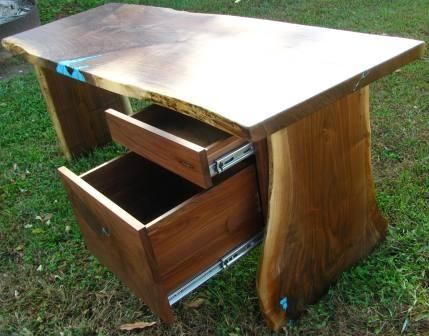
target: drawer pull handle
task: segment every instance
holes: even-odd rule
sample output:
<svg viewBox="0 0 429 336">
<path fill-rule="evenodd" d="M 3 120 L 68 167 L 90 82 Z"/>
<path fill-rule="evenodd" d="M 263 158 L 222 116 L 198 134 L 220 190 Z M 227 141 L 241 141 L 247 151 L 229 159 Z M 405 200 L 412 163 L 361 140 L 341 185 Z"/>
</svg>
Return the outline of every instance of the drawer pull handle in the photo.
<svg viewBox="0 0 429 336">
<path fill-rule="evenodd" d="M 110 235 L 110 231 L 104 226 L 100 224 L 100 219 L 96 216 L 93 213 L 79 198 L 75 198 L 74 200 L 77 206 L 76 207 L 80 209 L 80 212 L 85 221 L 90 229 L 91 229 L 97 234 L 105 237 L 109 237 Z"/>
<path fill-rule="evenodd" d="M 109 231 L 106 227 L 102 227 L 101 230 L 101 234 L 107 237 L 110 236 L 110 232 Z"/>
<path fill-rule="evenodd" d="M 210 174 L 212 177 L 223 172 L 229 168 L 233 166 L 242 161 L 248 157 L 254 154 L 253 144 L 249 143 L 217 159 L 209 166 Z"/>
<path fill-rule="evenodd" d="M 194 167 L 193 165 L 185 161 L 181 161 L 183 160 L 179 161 L 180 163 L 181 164 L 187 168 L 193 169 Z"/>
<path fill-rule="evenodd" d="M 88 221 L 87 222 L 89 227 L 97 234 L 105 237 L 109 237 L 110 235 L 110 231 L 106 227 L 99 225 L 97 221 L 90 220 Z"/>
</svg>

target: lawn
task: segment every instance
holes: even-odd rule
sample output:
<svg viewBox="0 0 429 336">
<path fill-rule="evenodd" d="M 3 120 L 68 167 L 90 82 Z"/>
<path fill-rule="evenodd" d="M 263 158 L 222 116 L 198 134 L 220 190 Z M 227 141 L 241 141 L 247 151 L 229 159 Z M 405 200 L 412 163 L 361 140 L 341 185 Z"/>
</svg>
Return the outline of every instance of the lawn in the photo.
<svg viewBox="0 0 429 336">
<path fill-rule="evenodd" d="M 119 325 L 139 321 L 157 321 L 156 325 L 139 334 L 148 335 L 270 335 L 259 312 L 254 282 L 260 249 L 256 250 L 225 272 L 214 278 L 174 308 L 178 321 L 172 326 L 164 325 L 86 250 L 56 169 L 64 164 L 77 172 L 82 172 L 123 152 L 123 148 L 112 144 L 67 163 L 59 149 L 34 73 L 25 71 L 11 79 L 0 81 L 0 335 L 125 335 L 129 333 L 117 330 Z M 310 307 L 300 320 L 291 323 L 280 333 L 287 335 L 429 335 L 429 58 L 426 53 L 424 58 L 371 85 L 371 108 L 373 143 L 372 154 L 378 202 L 390 225 L 386 240 L 365 260 L 342 275 L 339 280 L 318 303 Z M 429 4 L 427 0 L 302 1 L 222 0 L 159 0 L 140 2 L 192 11 L 220 13 L 256 17 L 349 30 L 415 38 L 429 42 Z M 47 22 L 102 4 L 97 0 L 39 0 L 42 21 Z M 199 308 L 189 308 L 186 304 L 197 298 L 205 299 Z"/>
</svg>

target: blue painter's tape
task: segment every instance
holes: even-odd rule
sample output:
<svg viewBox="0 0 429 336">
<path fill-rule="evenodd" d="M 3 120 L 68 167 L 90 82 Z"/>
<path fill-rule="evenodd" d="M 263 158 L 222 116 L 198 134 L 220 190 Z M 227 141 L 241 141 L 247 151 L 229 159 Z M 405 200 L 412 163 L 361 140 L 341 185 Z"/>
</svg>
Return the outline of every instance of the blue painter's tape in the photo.
<svg viewBox="0 0 429 336">
<path fill-rule="evenodd" d="M 79 65 L 79 63 L 83 62 L 90 59 L 100 56 L 101 55 L 92 55 L 94 56 L 89 56 L 85 57 L 62 61 L 58 62 L 56 69 L 57 73 L 61 74 L 68 77 L 79 81 L 86 82 L 84 75 L 80 72 L 80 70 L 88 67 L 87 65 L 83 64 Z"/>
<path fill-rule="evenodd" d="M 287 297 L 285 297 L 280 300 L 280 304 L 281 308 L 285 311 L 287 311 L 288 305 L 288 301 Z"/>
<path fill-rule="evenodd" d="M 56 68 L 57 73 L 64 75 L 70 78 L 84 82 L 86 81 L 83 75 L 79 70 L 79 69 L 74 68 L 70 69 L 72 70 L 71 74 L 70 72 L 66 65 L 62 64 L 58 64 Z"/>
</svg>

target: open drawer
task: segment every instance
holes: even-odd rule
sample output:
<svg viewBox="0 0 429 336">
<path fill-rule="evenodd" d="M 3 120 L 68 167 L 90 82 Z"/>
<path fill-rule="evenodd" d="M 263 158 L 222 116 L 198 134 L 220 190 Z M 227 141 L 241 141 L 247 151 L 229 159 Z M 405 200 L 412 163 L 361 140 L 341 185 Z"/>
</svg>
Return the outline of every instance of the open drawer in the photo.
<svg viewBox="0 0 429 336">
<path fill-rule="evenodd" d="M 136 114 L 129 116 L 111 109 L 106 111 L 106 118 L 113 140 L 171 171 L 204 188 L 212 187 L 212 177 L 238 162 L 253 154 L 253 147 L 243 139 L 231 135 L 202 122 L 169 109 L 158 105 L 151 105 Z"/>
<path fill-rule="evenodd" d="M 114 273 L 162 319 L 168 322 L 174 320 L 170 306 L 186 293 L 206 280 L 220 268 L 225 266 L 254 245 L 254 240 L 263 229 L 254 164 L 241 164 L 246 167 L 238 171 L 231 171 L 220 179 L 217 184 L 207 191 L 134 153 L 130 152 L 79 176 L 62 166 L 59 170 L 87 246 L 98 259 Z"/>
</svg>

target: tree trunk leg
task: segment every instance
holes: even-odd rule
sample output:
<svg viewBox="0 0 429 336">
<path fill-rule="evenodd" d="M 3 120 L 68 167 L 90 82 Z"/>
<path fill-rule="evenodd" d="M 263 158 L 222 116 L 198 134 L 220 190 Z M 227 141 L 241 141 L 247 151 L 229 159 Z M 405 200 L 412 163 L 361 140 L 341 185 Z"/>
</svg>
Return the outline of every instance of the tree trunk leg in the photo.
<svg viewBox="0 0 429 336">
<path fill-rule="evenodd" d="M 38 78 L 39 84 L 47 105 L 47 109 L 53 122 L 61 148 L 65 155 L 68 159 L 106 143 L 111 139 L 104 114 L 105 109 L 110 108 L 114 108 L 129 115 L 130 111 L 130 106 L 128 98 L 67 77 L 47 69 L 35 66 L 36 74 Z"/>
<path fill-rule="evenodd" d="M 269 168 L 268 218 L 266 235 L 258 272 L 257 286 L 262 312 L 271 328 L 277 330 L 290 318 L 294 318 L 305 309 L 306 305 L 315 302 L 321 296 L 343 271 L 368 254 L 385 235 L 388 224 L 381 214 L 376 203 L 371 167 L 369 109 L 369 88 L 365 87 L 359 91 L 343 98 L 296 123 L 271 135 L 268 140 Z M 288 307 L 285 312 L 279 301 L 287 296 Z"/>
</svg>

